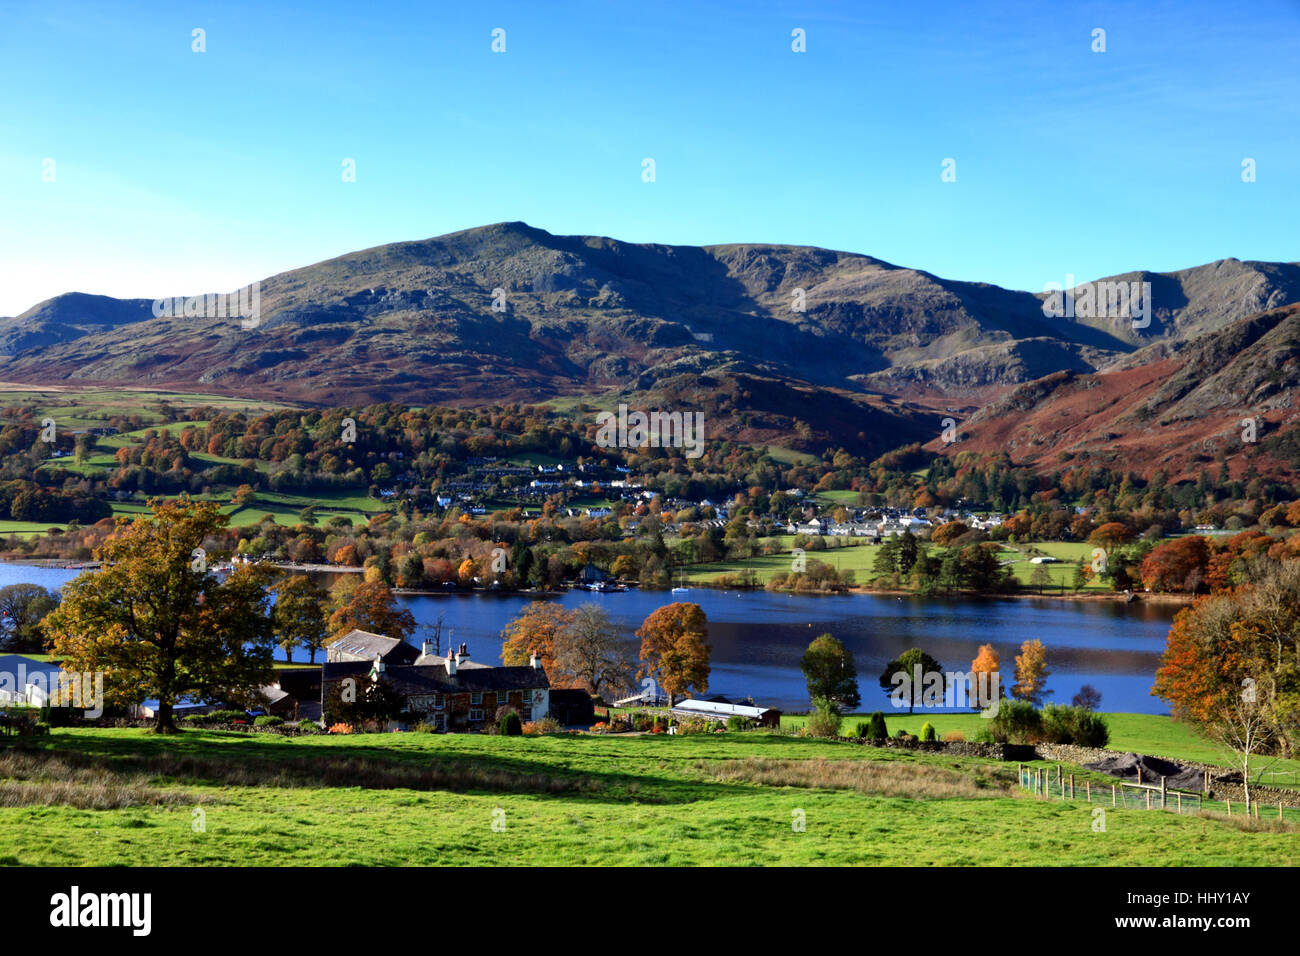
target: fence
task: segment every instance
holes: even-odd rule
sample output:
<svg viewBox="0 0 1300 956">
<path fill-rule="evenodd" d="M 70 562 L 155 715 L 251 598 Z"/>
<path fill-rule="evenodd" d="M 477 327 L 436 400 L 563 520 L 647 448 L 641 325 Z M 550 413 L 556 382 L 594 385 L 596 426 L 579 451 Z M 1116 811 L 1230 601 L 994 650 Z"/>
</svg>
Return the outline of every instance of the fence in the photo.
<svg viewBox="0 0 1300 956">
<path fill-rule="evenodd" d="M 1060 764 L 1054 768 L 1036 768 L 1018 764 L 1019 785 L 1041 799 L 1082 800 L 1088 803 L 1119 808 L 1155 810 L 1167 810 L 1178 813 L 1223 812 L 1230 816 L 1234 815 L 1234 803 L 1230 800 L 1221 801 L 1207 800 L 1200 792 L 1169 789 L 1163 776 L 1159 785 L 1110 779 L 1103 782 L 1086 776 L 1077 784 L 1074 773 L 1064 773 Z M 1278 804 L 1276 808 L 1263 806 L 1257 799 L 1248 805 L 1243 801 L 1235 802 L 1235 814 L 1251 816 L 1257 819 L 1267 816 L 1283 820 L 1300 821 L 1300 810 Z"/>
</svg>

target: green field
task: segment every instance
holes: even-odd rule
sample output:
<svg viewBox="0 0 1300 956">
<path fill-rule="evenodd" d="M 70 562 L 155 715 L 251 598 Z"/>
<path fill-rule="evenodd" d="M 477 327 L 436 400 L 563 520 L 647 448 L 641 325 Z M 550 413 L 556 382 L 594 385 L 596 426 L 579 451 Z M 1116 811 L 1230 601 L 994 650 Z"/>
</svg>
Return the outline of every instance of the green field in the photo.
<svg viewBox="0 0 1300 956">
<path fill-rule="evenodd" d="M 779 571 L 792 572 L 792 551 L 794 535 L 783 535 L 776 538 L 783 549 L 781 553 L 744 560 L 691 565 L 686 568 L 686 583 L 705 584 L 725 574 L 733 575 L 751 568 L 757 573 L 760 581 L 765 584 Z M 879 547 L 867 544 L 861 538 L 845 540 L 856 542 L 853 546 L 827 548 L 822 551 L 806 550 L 804 557 L 809 562 L 817 560 L 843 571 L 854 571 L 856 583 L 861 584 L 870 580 L 873 575 L 871 568 Z M 835 539 L 825 538 L 829 542 Z"/>
<path fill-rule="evenodd" d="M 1106 832 L 1094 832 L 1087 803 L 1034 800 L 1015 786 L 1015 766 L 759 733 L 677 737 L 552 736 L 543 738 L 405 734 L 292 738 L 195 731 L 164 739 L 134 730 L 57 730 L 19 750 L 0 750 L 0 863 L 53 865 L 912 865 L 1296 865 L 1300 858 L 1295 832 L 1251 831 L 1226 821 L 1138 810 L 1108 810 Z"/>
</svg>

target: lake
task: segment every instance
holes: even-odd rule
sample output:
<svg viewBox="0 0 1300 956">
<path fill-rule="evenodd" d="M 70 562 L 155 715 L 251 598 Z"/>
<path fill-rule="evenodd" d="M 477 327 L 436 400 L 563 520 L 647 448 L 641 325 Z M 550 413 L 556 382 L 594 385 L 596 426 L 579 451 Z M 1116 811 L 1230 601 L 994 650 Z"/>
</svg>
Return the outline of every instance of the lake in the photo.
<svg viewBox="0 0 1300 956">
<path fill-rule="evenodd" d="M 1047 649 L 1049 701 L 1067 703 L 1084 683 L 1101 690 L 1103 711 L 1167 714 L 1167 706 L 1148 692 L 1177 606 L 1023 598 L 958 598 L 864 595 L 809 596 L 693 589 L 685 594 L 632 591 L 608 594 L 578 591 L 564 593 L 557 601 L 568 608 L 591 602 L 605 608 L 616 623 L 626 630 L 631 650 L 637 648 L 633 632 L 653 609 L 677 599 L 699 603 L 707 615 L 713 656 L 709 693 L 754 698 L 757 703 L 787 710 L 806 710 L 810 703 L 798 662 L 811 639 L 827 631 L 845 643 L 855 656 L 864 709 L 890 709 L 877 678 L 889 661 L 911 646 L 921 647 L 949 671 L 967 671 L 980 644 L 991 643 L 1001 655 L 1005 687 L 1009 688 L 1014 656 L 1024 640 L 1041 639 Z M 422 625 L 444 620 L 443 650 L 450 641 L 467 643 L 472 657 L 486 663 L 500 663 L 501 629 L 531 599 L 525 596 L 481 593 L 408 596 L 401 599 Z M 77 571 L 39 568 L 0 562 L 0 586 L 26 581 L 55 589 L 77 575 Z"/>
</svg>

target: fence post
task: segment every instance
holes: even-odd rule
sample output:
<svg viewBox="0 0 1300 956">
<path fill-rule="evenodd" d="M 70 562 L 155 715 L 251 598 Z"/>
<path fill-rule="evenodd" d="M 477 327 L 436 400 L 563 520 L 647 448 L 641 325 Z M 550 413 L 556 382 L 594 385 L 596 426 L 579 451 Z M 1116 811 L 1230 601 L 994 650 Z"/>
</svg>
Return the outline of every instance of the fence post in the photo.
<svg viewBox="0 0 1300 956">
<path fill-rule="evenodd" d="M 1091 803 L 1090 792 L 1090 781 L 1085 781 L 1085 790 L 1086 798 L 1087 802 Z"/>
<path fill-rule="evenodd" d="M 1113 808 L 1117 806 L 1117 791 L 1116 784 L 1112 783 L 1112 806 Z"/>
<path fill-rule="evenodd" d="M 1160 781 L 1161 803 L 1161 810 L 1167 809 L 1167 800 L 1166 777 L 1161 775 Z"/>
<path fill-rule="evenodd" d="M 1148 810 L 1152 809 L 1151 789 L 1145 789 L 1146 799 L 1146 809 Z"/>
<path fill-rule="evenodd" d="M 1225 798 L 1227 810 L 1227 816 L 1231 817 L 1231 802 L 1230 798 Z"/>
<path fill-rule="evenodd" d="M 1278 808 L 1279 820 L 1283 820 L 1283 805 L 1281 799 L 1279 799 Z"/>
<path fill-rule="evenodd" d="M 1178 814 L 1182 814 L 1181 799 L 1181 792 L 1176 793 L 1177 803 L 1177 810 Z"/>
<path fill-rule="evenodd" d="M 1074 774 L 1072 772 L 1069 776 L 1070 799 L 1074 800 L 1075 796 Z"/>
</svg>

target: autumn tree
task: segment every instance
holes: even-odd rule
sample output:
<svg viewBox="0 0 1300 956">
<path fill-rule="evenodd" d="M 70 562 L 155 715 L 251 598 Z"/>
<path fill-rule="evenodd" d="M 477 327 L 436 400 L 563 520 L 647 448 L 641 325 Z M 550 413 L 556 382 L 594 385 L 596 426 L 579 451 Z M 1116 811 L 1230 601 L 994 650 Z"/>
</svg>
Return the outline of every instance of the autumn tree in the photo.
<svg viewBox="0 0 1300 956">
<path fill-rule="evenodd" d="M 674 696 L 692 690 L 697 693 L 707 693 L 710 669 L 709 658 L 711 648 L 707 641 L 707 620 L 703 610 L 697 603 L 676 602 L 657 609 L 648 616 L 635 634 L 641 639 L 640 654 L 642 665 L 637 674 L 638 678 L 648 677 L 655 678 L 666 694 L 671 708 Z"/>
<path fill-rule="evenodd" d="M 103 673 L 106 702 L 126 706 L 154 696 L 159 702 L 154 731 L 175 732 L 174 706 L 183 697 L 215 702 L 252 702 L 272 676 L 272 629 L 268 606 L 267 571 L 256 566 L 237 567 L 223 582 L 209 568 L 201 542 L 224 531 L 228 520 L 215 502 L 192 501 L 186 495 L 175 501 L 150 500 L 151 515 L 118 519 L 116 528 L 93 554 L 101 569 L 82 574 L 64 586 L 62 604 L 45 619 L 52 654 L 63 659 L 67 670 Z"/>
<path fill-rule="evenodd" d="M 832 701 L 842 712 L 856 707 L 861 703 L 854 658 L 844 644 L 826 632 L 814 639 L 808 647 L 801 661 L 801 668 L 806 679 L 810 697 L 814 701 L 822 699 Z"/>
<path fill-rule="evenodd" d="M 505 666 L 523 666 L 528 664 L 535 654 L 554 686 L 565 687 L 556 659 L 557 647 L 561 633 L 575 621 L 576 613 L 550 601 L 533 601 L 526 606 L 503 629 L 502 661 Z"/>
<path fill-rule="evenodd" d="M 292 661 L 293 650 L 300 646 L 308 650 L 310 663 L 314 664 L 316 655 L 323 646 L 328 635 L 325 612 L 328 593 L 304 573 L 281 578 L 272 586 L 275 602 L 272 612 L 272 620 L 279 645 L 285 652 L 287 661 Z"/>
<path fill-rule="evenodd" d="M 1009 694 L 1014 698 L 1028 701 L 1036 705 L 1040 705 L 1044 696 L 1052 692 L 1045 689 L 1046 678 L 1051 675 L 1046 663 L 1045 647 L 1039 639 L 1022 643 L 1020 654 L 1015 657 L 1015 671 L 1016 681 Z"/>
<path fill-rule="evenodd" d="M 332 611 L 327 622 L 328 631 L 334 639 L 356 629 L 405 640 L 415 631 L 416 623 L 411 611 L 399 605 L 391 589 L 380 580 L 369 580 L 359 584 L 352 582 L 341 585 L 332 594 Z"/>
<path fill-rule="evenodd" d="M 1203 597 L 1175 617 L 1152 692 L 1169 703 L 1175 717 L 1192 723 L 1213 740 L 1236 755 L 1248 787 L 1253 759 L 1261 754 L 1285 755 L 1294 751 L 1300 739 L 1300 560 L 1275 564 L 1265 560 L 1256 562 L 1255 580 L 1231 590 Z"/>
<path fill-rule="evenodd" d="M 1002 696 L 1004 692 L 1001 684 L 1000 671 L 1000 656 L 994 647 L 990 644 L 983 644 L 978 649 L 976 658 L 972 661 L 969 679 L 971 688 L 979 686 L 987 686 L 991 695 L 996 681 L 997 697 Z M 980 674 L 987 674 L 986 684 L 979 680 Z"/>
<path fill-rule="evenodd" d="M 1154 548 L 1142 562 L 1139 573 L 1143 586 L 1154 592 L 1180 591 L 1195 592 L 1203 586 L 1209 567 L 1210 552 L 1206 539 L 1198 535 L 1189 535 L 1162 543 Z"/>
</svg>

